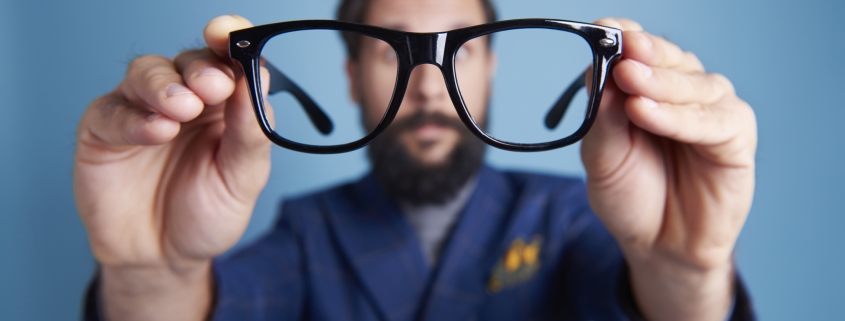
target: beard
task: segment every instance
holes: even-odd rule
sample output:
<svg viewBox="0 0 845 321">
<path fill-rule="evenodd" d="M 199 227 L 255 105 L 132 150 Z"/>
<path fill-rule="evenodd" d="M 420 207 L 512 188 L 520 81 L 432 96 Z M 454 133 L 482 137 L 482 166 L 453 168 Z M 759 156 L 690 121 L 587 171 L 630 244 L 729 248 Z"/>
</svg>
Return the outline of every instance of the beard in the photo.
<svg viewBox="0 0 845 321">
<path fill-rule="evenodd" d="M 368 155 L 376 178 L 381 183 L 387 194 L 397 201 L 414 206 L 425 205 L 441 205 L 453 199 L 459 191 L 479 169 L 483 160 L 486 144 L 472 134 L 460 120 L 437 113 L 427 113 L 419 112 L 407 118 L 395 121 L 368 147 Z M 458 141 L 442 162 L 435 164 L 424 164 L 419 160 L 414 158 L 400 139 L 403 132 L 411 131 L 426 124 L 436 124 L 456 130 L 459 136 Z"/>
</svg>

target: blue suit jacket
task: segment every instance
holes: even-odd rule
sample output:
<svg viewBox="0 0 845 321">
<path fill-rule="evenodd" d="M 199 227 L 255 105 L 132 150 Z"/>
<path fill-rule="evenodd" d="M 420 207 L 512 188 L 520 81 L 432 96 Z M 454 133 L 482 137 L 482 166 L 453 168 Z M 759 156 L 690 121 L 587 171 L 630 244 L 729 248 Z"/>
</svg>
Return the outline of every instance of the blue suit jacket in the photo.
<svg viewBox="0 0 845 321">
<path fill-rule="evenodd" d="M 386 320 L 397 321 L 432 320 L 640 320 L 628 286 L 627 271 L 617 244 L 590 209 L 583 183 L 578 180 L 527 173 L 503 173 L 484 166 L 479 175 L 479 182 L 448 239 L 437 267 L 429 268 L 414 230 L 405 220 L 398 207 L 384 192 L 371 174 L 357 182 L 285 202 L 278 223 L 270 234 L 235 255 L 213 262 L 218 290 L 212 320 Z M 732 320 L 753 320 L 750 303 L 738 281 L 738 290 Z M 88 317 L 96 320 L 96 284 L 89 293 Z"/>
</svg>

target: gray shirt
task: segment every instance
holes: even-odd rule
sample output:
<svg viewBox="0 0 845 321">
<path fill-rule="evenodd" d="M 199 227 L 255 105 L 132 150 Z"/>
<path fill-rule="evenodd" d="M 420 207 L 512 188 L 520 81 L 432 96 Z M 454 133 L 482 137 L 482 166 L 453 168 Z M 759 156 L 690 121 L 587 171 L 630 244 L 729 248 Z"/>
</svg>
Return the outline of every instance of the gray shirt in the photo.
<svg viewBox="0 0 845 321">
<path fill-rule="evenodd" d="M 444 204 L 415 206 L 403 203 L 399 204 L 407 221 L 414 229 L 420 241 L 422 251 L 428 262 L 430 267 L 436 265 L 441 254 L 443 244 L 456 222 L 459 215 L 464 208 L 478 181 L 477 174 L 469 179 L 453 199 Z"/>
</svg>

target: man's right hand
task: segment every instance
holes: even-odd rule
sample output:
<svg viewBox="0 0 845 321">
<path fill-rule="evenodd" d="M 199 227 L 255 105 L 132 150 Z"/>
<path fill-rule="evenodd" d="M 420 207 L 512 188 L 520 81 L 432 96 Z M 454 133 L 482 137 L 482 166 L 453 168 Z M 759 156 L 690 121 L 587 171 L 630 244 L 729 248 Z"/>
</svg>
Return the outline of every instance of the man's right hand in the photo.
<svg viewBox="0 0 845 321">
<path fill-rule="evenodd" d="M 211 20 L 203 32 L 208 48 L 183 52 L 173 60 L 153 55 L 136 58 L 128 68 L 126 77 L 114 91 L 95 100 L 86 110 L 79 124 L 74 169 L 74 190 L 78 210 L 88 232 L 91 249 L 100 266 L 103 311 L 108 319 L 121 320 L 179 320 L 204 319 L 210 307 L 212 292 L 211 259 L 227 250 L 237 242 L 247 226 L 255 203 L 269 176 L 270 168 L 270 143 L 257 125 L 245 82 L 228 61 L 228 32 L 252 26 L 248 20 L 235 16 L 222 16 Z M 268 73 L 262 67 L 262 77 L 268 80 Z"/>
</svg>

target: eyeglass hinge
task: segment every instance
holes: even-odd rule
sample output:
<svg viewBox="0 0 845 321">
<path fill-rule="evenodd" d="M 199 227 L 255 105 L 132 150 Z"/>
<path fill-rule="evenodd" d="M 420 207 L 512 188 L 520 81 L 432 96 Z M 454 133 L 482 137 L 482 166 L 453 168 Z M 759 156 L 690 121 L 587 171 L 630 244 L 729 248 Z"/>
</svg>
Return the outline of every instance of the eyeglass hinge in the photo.
<svg viewBox="0 0 845 321">
<path fill-rule="evenodd" d="M 616 44 L 616 40 L 611 38 L 604 38 L 599 40 L 600 45 L 604 47 L 608 47 L 612 46 Z"/>
</svg>

